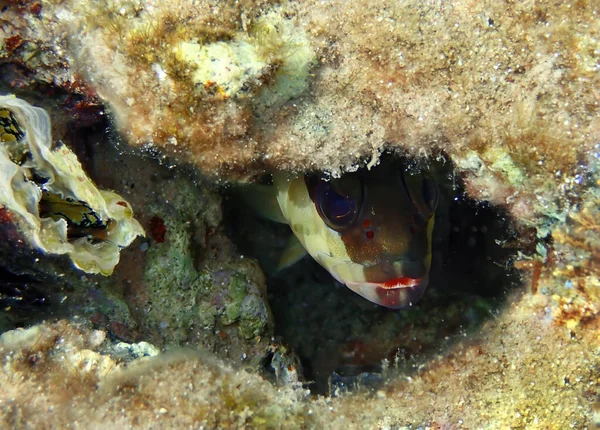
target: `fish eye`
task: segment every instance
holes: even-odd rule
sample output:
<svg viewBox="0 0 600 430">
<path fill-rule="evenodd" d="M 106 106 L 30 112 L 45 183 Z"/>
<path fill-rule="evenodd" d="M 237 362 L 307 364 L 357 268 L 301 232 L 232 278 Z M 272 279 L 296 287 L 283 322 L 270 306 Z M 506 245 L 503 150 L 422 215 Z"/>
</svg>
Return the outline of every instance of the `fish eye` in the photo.
<svg viewBox="0 0 600 430">
<path fill-rule="evenodd" d="M 429 218 L 435 211 L 437 207 L 439 199 L 439 193 L 437 185 L 431 176 L 425 173 L 411 174 L 405 172 L 403 177 L 405 186 L 412 201 L 416 208 L 425 218 Z"/>
<path fill-rule="evenodd" d="M 422 197 L 428 208 L 432 213 L 436 210 L 438 204 L 439 198 L 439 193 L 437 185 L 433 179 L 428 175 L 424 175 L 422 183 Z"/>
<path fill-rule="evenodd" d="M 312 181 L 313 189 L 311 196 L 315 204 L 317 211 L 326 224 L 331 228 L 337 231 L 343 230 L 348 227 L 354 224 L 359 214 L 363 198 L 363 188 L 362 183 L 359 178 L 351 176 L 347 176 L 341 178 L 328 181 L 318 180 L 318 182 Z"/>
</svg>

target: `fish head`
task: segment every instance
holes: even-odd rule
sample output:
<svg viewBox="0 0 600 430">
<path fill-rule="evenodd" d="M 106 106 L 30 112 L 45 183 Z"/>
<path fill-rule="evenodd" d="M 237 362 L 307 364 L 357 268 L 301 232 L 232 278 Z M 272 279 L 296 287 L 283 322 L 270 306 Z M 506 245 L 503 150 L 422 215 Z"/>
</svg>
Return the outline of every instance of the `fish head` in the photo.
<svg viewBox="0 0 600 430">
<path fill-rule="evenodd" d="M 325 268 L 339 281 L 370 301 L 389 308 L 398 309 L 411 306 L 419 300 L 427 287 L 431 262 L 431 250 L 434 215 L 438 200 L 438 188 L 431 176 L 424 172 L 410 172 L 395 163 L 388 163 L 368 171 L 360 171 L 346 174 L 339 178 L 326 180 L 316 175 L 305 175 L 303 183 L 298 182 L 290 188 L 290 197 L 304 185 L 307 198 L 296 198 L 296 203 L 302 202 L 301 216 L 294 217 L 293 203 L 286 209 L 291 218 L 292 228 L 310 255 Z"/>
</svg>

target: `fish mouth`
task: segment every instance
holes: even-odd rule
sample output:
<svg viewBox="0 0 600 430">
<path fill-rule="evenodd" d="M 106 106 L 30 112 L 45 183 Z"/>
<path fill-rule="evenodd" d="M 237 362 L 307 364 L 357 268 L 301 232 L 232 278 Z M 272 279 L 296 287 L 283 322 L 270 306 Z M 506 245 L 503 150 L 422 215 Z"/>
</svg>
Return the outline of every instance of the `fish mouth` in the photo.
<svg viewBox="0 0 600 430">
<path fill-rule="evenodd" d="M 372 302 L 391 309 L 402 309 L 409 308 L 418 302 L 423 295 L 427 287 L 429 278 L 428 273 L 421 277 L 414 277 L 405 276 L 400 268 L 396 268 L 396 273 L 391 275 L 388 279 L 377 282 L 365 280 L 364 269 L 363 265 L 345 260 L 337 260 L 329 254 L 319 253 L 315 259 L 330 272 L 333 277 L 353 291 Z"/>
<path fill-rule="evenodd" d="M 379 305 L 392 309 L 403 309 L 411 307 L 418 302 L 423 295 L 428 284 L 428 277 L 412 278 L 403 276 L 394 278 L 387 281 L 378 283 L 372 282 L 346 282 L 347 287 L 363 297 Z"/>
</svg>

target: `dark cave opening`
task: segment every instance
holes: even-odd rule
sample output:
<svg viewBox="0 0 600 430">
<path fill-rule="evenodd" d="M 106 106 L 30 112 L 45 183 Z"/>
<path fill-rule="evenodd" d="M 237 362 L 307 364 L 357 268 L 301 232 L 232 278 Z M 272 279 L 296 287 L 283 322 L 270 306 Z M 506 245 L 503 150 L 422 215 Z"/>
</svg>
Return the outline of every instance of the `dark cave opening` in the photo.
<svg viewBox="0 0 600 430">
<path fill-rule="evenodd" d="M 429 286 L 419 303 L 407 310 L 390 310 L 371 303 L 333 279 L 329 273 L 308 256 L 293 266 L 277 272 L 275 266 L 291 234 L 290 227 L 257 218 L 234 197 L 224 200 L 224 225 L 241 253 L 259 260 L 267 276 L 268 297 L 274 317 L 276 341 L 289 346 L 301 362 L 303 379 L 313 393 L 328 394 L 360 387 L 375 387 L 383 382 L 386 366 L 409 374 L 433 355 L 447 348 L 456 338 L 472 332 L 502 307 L 509 291 L 519 285 L 519 276 L 510 264 L 518 249 L 510 245 L 517 238 L 511 219 L 498 207 L 468 199 L 451 163 L 442 161 L 413 162 L 430 166 L 441 190 L 441 202 L 436 219 L 434 239 L 434 255 Z M 59 312 L 49 305 L 58 300 L 40 295 L 33 278 L 19 277 L 0 285 L 0 303 L 29 316 L 29 309 L 34 306 L 39 319 L 44 315 L 58 316 Z M 109 124 L 104 120 L 78 129 L 70 129 L 68 141 L 79 142 L 73 148 L 82 163 L 98 183 L 115 189 L 116 179 L 105 174 L 102 165 L 97 163 L 95 153 L 98 140 L 90 136 L 105 135 Z M 270 372 L 270 361 L 265 359 L 265 371 Z"/>
<path fill-rule="evenodd" d="M 450 162 L 430 160 L 426 163 L 433 172 L 441 192 L 434 230 L 433 255 L 429 286 L 422 299 L 410 309 L 392 310 L 376 305 L 361 297 L 336 280 L 308 255 L 293 266 L 280 271 L 274 269 L 291 233 L 288 226 L 249 216 L 249 210 L 239 205 L 238 199 L 230 198 L 225 201 L 225 223 L 230 229 L 229 233 L 241 253 L 258 259 L 267 276 L 267 291 L 275 322 L 275 333 L 278 341 L 292 348 L 302 364 L 302 376 L 313 393 L 329 395 L 359 387 L 375 388 L 383 382 L 386 369 L 397 369 L 408 374 L 415 370 L 430 357 L 443 351 L 459 338 L 474 332 L 503 306 L 508 293 L 520 285 L 519 275 L 511 263 L 517 252 L 516 242 L 517 234 L 512 221 L 502 208 L 469 199 Z M 265 368 L 270 371 L 268 359 Z"/>
</svg>

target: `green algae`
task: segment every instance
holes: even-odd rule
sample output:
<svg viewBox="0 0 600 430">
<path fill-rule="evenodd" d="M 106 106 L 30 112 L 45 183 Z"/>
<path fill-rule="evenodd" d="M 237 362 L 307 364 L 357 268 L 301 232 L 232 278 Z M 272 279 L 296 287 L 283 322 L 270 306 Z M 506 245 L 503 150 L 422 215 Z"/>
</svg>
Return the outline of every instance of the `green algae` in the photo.
<svg viewBox="0 0 600 430">
<path fill-rule="evenodd" d="M 251 339 L 265 332 L 266 327 L 268 323 L 268 310 L 264 301 L 257 295 L 252 294 L 245 297 L 241 305 L 240 312 L 240 321 L 239 330 L 242 337 L 246 339 Z"/>
<path fill-rule="evenodd" d="M 265 331 L 267 325 L 269 320 L 268 309 L 263 299 L 249 288 L 248 279 L 242 273 L 233 273 L 230 277 L 230 281 L 228 289 L 228 299 L 223 313 L 220 317 L 221 324 L 228 325 L 238 323 L 237 327 L 240 334 L 244 339 L 250 339 L 258 336 Z"/>
<path fill-rule="evenodd" d="M 210 286 L 210 279 L 196 270 L 191 252 L 191 241 L 192 233 L 188 226 L 169 216 L 165 218 L 165 223 L 169 229 L 169 235 L 167 241 L 163 243 L 153 243 L 149 248 L 146 254 L 146 263 L 144 280 L 151 303 L 148 315 L 153 324 L 169 330 L 169 341 L 177 344 L 182 342 L 187 336 L 197 314 L 193 300 L 186 300 L 186 297 L 195 297 L 197 291 L 205 289 Z"/>
<path fill-rule="evenodd" d="M 223 324 L 228 325 L 237 321 L 241 315 L 241 306 L 243 301 L 248 294 L 247 281 L 241 274 L 235 274 L 231 277 L 231 281 L 229 285 L 229 296 L 230 302 L 226 305 L 224 315 L 223 313 L 222 320 Z"/>
<path fill-rule="evenodd" d="M 220 200 L 211 194 L 200 182 L 190 181 L 188 177 L 176 175 L 170 182 L 177 191 L 169 201 L 169 205 L 155 204 L 150 206 L 150 213 L 161 220 L 165 227 L 164 241 L 151 240 L 145 256 L 143 288 L 138 292 L 144 312 L 138 312 L 138 317 L 147 331 L 160 335 L 164 343 L 178 345 L 190 342 L 221 349 L 224 355 L 234 352 L 241 357 L 252 357 L 253 364 L 260 362 L 266 347 L 266 342 L 251 343 L 273 327 L 268 306 L 265 301 L 262 273 L 254 269 L 250 261 L 237 258 L 221 261 L 217 264 L 211 262 L 209 251 L 211 247 L 232 249 L 225 237 L 212 233 L 215 225 L 221 223 Z"/>
<path fill-rule="evenodd" d="M 210 302 L 206 301 L 200 301 L 197 306 L 197 313 L 199 321 L 203 328 L 208 329 L 212 329 L 215 325 L 215 319 L 218 313 L 214 306 Z"/>
</svg>

